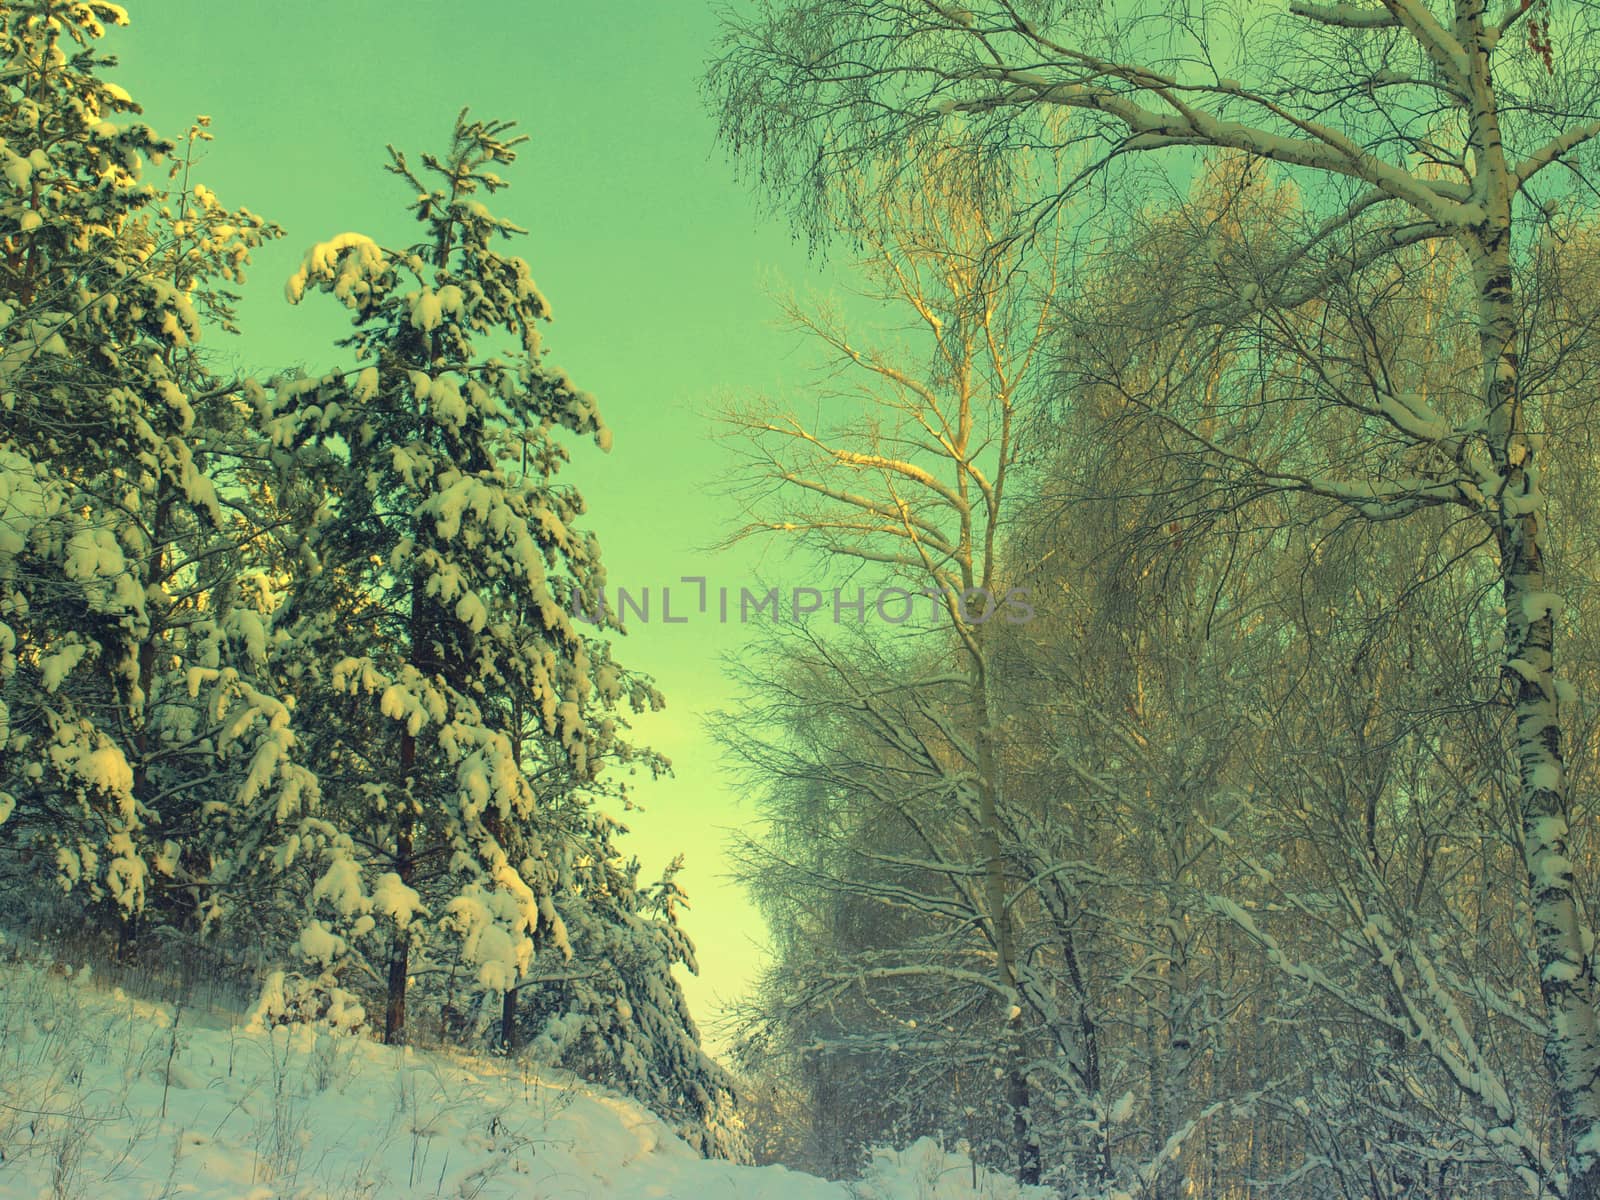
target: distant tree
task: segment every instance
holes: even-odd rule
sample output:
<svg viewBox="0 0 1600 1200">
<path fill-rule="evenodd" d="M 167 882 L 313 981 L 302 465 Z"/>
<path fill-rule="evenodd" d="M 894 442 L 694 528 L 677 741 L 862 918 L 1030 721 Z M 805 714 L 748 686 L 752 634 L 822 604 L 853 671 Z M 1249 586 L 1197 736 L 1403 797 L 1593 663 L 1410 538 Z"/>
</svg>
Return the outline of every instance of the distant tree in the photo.
<svg viewBox="0 0 1600 1200">
<path fill-rule="evenodd" d="M 1067 258 L 1044 227 L 1031 240 L 973 191 L 974 159 L 948 146 L 858 214 L 868 295 L 915 314 L 916 341 L 892 348 L 862 341 L 835 312 L 788 307 L 794 324 L 826 345 L 832 369 L 814 414 L 767 403 L 733 412 L 761 497 L 745 530 L 799 539 L 859 572 L 850 579 L 894 584 L 917 596 L 916 624 L 902 624 L 904 602 L 864 615 L 833 635 L 798 629 L 761 650 L 746 678 L 753 704 L 723 725 L 729 750 L 746 764 L 769 825 L 742 845 L 742 873 L 774 923 L 780 949 L 753 1016 L 754 1056 L 791 1051 L 797 1076 L 824 1090 L 839 1078 L 839 1170 L 870 1140 L 959 1133 L 984 1160 L 1069 1189 L 1170 1186 L 1177 1156 L 1207 1107 L 1187 1086 L 1218 1039 L 1229 990 L 1194 974 L 1215 930 L 1197 902 L 1197 867 L 1214 843 L 1201 824 L 1221 778 L 1230 731 L 1155 669 L 1143 689 L 1126 680 L 1111 636 L 1101 646 L 1052 626 L 1073 667 L 1038 662 L 1036 618 L 1056 605 L 1056 578 L 1094 579 L 1089 540 L 1035 545 L 1018 536 L 1029 466 L 1047 458 L 1056 434 L 1034 419 L 1047 347 L 1069 299 L 1059 286 Z M 1195 719 L 1172 748 L 1152 741 L 1157 701 Z M 1193 634 L 1164 656 L 1178 677 Z M 1086 773 L 1063 781 L 1042 765 L 1066 761 Z M 1122 1101 L 1148 1098 L 1137 1133 Z M 1052 574 L 1036 570 L 1039 556 L 1061 560 Z M 1188 797 L 1181 813 L 1162 808 L 1173 795 Z"/>
</svg>

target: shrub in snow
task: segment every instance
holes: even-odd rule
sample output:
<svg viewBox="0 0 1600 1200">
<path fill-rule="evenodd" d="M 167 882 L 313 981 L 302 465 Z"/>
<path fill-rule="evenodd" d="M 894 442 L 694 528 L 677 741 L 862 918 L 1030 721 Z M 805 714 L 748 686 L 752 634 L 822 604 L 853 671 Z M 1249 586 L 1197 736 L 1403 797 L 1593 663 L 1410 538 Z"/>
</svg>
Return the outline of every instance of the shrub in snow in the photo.
<svg viewBox="0 0 1600 1200">
<path fill-rule="evenodd" d="M 283 1025 L 316 1025 L 338 1032 L 355 1032 L 366 1023 L 366 1011 L 354 993 L 340 986 L 332 973 L 326 971 L 315 977 L 277 970 L 269 974 L 255 1003 L 247 1014 L 245 1027 L 255 1030 Z"/>
<path fill-rule="evenodd" d="M 1058 1195 L 1053 1189 L 1021 1186 L 1013 1179 L 984 1167 L 976 1167 L 962 1154 L 946 1151 L 934 1139 L 923 1137 L 902 1151 L 881 1147 L 873 1149 L 870 1163 L 861 1180 L 851 1186 L 852 1193 L 860 1200 L 901 1200 L 908 1196 L 919 1200 L 1020 1200 L 1032 1196 L 1041 1199 Z M 1103 1200 L 1120 1200 L 1126 1193 L 1116 1193 Z"/>
</svg>

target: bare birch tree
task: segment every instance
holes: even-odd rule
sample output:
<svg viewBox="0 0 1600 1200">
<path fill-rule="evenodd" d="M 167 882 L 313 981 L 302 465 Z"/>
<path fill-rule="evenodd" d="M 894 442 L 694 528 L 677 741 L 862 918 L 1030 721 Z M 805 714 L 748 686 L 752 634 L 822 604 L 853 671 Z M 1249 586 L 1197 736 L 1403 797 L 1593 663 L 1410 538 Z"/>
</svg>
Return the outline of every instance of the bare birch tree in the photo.
<svg viewBox="0 0 1600 1200">
<path fill-rule="evenodd" d="M 731 412 L 728 422 L 746 438 L 757 483 L 782 485 L 745 532 L 795 533 L 819 550 L 869 565 L 912 596 L 925 594 L 958 644 L 969 724 L 952 736 L 963 748 L 983 862 L 982 887 L 974 897 L 990 945 L 1002 1019 L 1014 1048 L 1006 1079 L 1020 1180 L 1036 1184 L 1040 1173 L 1038 1140 L 1029 1125 L 1029 1084 L 1019 1048 L 1025 1001 L 1019 979 L 1009 880 L 1002 850 L 1003 785 L 996 749 L 989 642 L 1009 600 L 999 557 L 1006 487 L 1018 455 L 1016 414 L 1049 326 L 1056 294 L 1055 256 L 1020 247 L 996 254 L 1007 233 L 967 196 L 960 154 L 934 154 L 910 191 L 883 197 L 860 229 L 864 274 L 875 297 L 909 310 L 932 362 L 918 363 L 916 352 L 876 348 L 858 341 L 839 314 L 788 303 L 784 309 L 794 327 L 820 342 L 849 388 L 850 405 L 834 425 L 770 406 Z"/>
</svg>

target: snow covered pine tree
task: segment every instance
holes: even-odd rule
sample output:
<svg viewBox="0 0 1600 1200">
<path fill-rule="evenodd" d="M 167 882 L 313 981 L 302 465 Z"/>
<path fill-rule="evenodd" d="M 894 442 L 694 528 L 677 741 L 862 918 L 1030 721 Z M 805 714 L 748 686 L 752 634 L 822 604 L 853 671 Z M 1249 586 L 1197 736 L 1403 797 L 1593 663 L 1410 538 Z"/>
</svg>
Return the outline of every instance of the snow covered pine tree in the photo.
<svg viewBox="0 0 1600 1200">
<path fill-rule="evenodd" d="M 545 360 L 538 327 L 550 314 L 522 259 L 499 254 L 495 242 L 523 230 L 491 213 L 479 197 L 506 186 L 495 169 L 515 159 L 509 123 L 471 120 L 460 114 L 447 156 L 423 155 L 419 172 L 392 146 L 389 169 L 412 187 L 425 240 L 399 251 L 349 232 L 313 248 L 287 287 L 292 302 L 314 287 L 349 306 L 357 332 L 342 342 L 361 364 L 347 372 L 281 381 L 272 400 L 279 446 L 326 489 L 324 513 L 311 538 L 316 564 L 304 571 L 279 621 L 292 638 L 285 667 L 305 713 L 326 801 L 322 869 L 312 894 L 322 913 L 301 936 L 301 950 L 330 989 L 362 975 L 385 992 L 384 1040 L 404 1042 L 411 981 L 452 975 L 451 961 L 466 961 L 484 992 L 509 996 L 504 1042 L 518 1041 L 516 993 L 541 989 L 523 1018 L 537 1048 L 665 1105 L 708 1152 L 729 1153 L 735 1144 L 707 1130 L 731 1094 L 725 1075 L 703 1055 L 669 967 L 693 957 L 665 898 L 641 895 L 610 841 L 618 826 L 590 808 L 604 760 L 655 759 L 624 742 L 625 713 L 661 706 L 653 687 L 613 663 L 604 636 L 619 629 L 604 603 L 596 537 L 573 527 L 585 508 L 578 491 L 553 482 L 567 456 L 553 429 L 611 442 L 592 399 Z M 510 358 L 479 357 L 474 342 L 494 332 L 516 339 Z M 598 958 L 568 973 L 570 919 L 580 947 Z M 534 972 L 534 956 L 548 949 L 553 961 Z M 587 633 L 572 614 L 599 619 Z M 601 1016 L 629 1026 L 620 1035 Z"/>
<path fill-rule="evenodd" d="M 37 889 L 43 864 L 126 942 L 144 913 L 193 925 L 219 914 L 236 864 L 228 847 L 261 845 L 314 791 L 314 780 L 293 763 L 288 707 L 263 684 L 262 594 L 241 568 L 253 525 L 217 485 L 250 428 L 235 388 L 212 377 L 195 355 L 203 323 L 232 328 L 226 283 L 239 280 L 251 249 L 277 232 L 251 213 L 224 211 L 211 192 L 187 178 L 192 154 L 177 156 L 165 191 L 141 179 L 143 167 L 172 155 L 176 146 L 126 116 L 140 112 L 124 90 L 103 80 L 93 43 L 126 14 L 114 4 L 34 0 L 0 6 L 0 53 L 6 65 L 0 112 L 0 407 L 0 819 L 10 818 L 3 850 L 16 867 L 12 888 Z M 209 138 L 197 123 L 188 144 Z"/>
</svg>

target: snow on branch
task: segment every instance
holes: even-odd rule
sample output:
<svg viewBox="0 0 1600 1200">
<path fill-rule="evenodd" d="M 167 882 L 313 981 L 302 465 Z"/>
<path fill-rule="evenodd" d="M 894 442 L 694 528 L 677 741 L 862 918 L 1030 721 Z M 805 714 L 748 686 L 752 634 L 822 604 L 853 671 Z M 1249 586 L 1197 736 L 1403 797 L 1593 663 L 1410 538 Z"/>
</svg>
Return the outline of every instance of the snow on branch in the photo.
<svg viewBox="0 0 1600 1200">
<path fill-rule="evenodd" d="M 998 95 L 954 105 L 959 111 L 978 112 L 1010 105 L 1037 103 L 1099 112 L 1126 127 L 1125 151 L 1150 150 L 1184 145 L 1236 150 L 1258 157 L 1361 180 L 1406 203 L 1430 219 L 1455 229 L 1481 223 L 1485 209 L 1476 202 L 1456 198 L 1461 191 L 1449 182 L 1422 178 L 1381 158 L 1349 136 L 1321 122 L 1297 116 L 1265 96 L 1232 88 L 1228 92 L 1260 107 L 1298 132 L 1293 136 L 1222 118 L 1181 98 L 1183 91 L 1217 92 L 1217 85 L 1184 87 L 1143 70 L 1073 52 L 1070 57 L 1082 68 L 1069 78 L 1052 79 L 1032 71 L 1018 71 L 1002 64 L 984 72 L 998 83 L 1012 85 Z M 1167 114 L 1137 102 L 1116 88 L 1116 83 L 1163 100 L 1173 111 Z"/>
<path fill-rule="evenodd" d="M 1292 14 L 1326 25 L 1352 29 L 1396 28 L 1402 24 L 1394 12 L 1381 8 L 1372 8 L 1341 3 L 1331 4 L 1317 4 L 1294 0 L 1288 8 Z"/>
<path fill-rule="evenodd" d="M 1518 190 L 1541 170 L 1562 158 L 1572 150 L 1600 135 L 1600 120 L 1594 120 L 1574 127 L 1552 139 L 1517 165 L 1514 172 L 1515 186 Z"/>
</svg>

